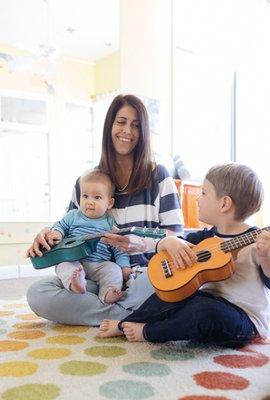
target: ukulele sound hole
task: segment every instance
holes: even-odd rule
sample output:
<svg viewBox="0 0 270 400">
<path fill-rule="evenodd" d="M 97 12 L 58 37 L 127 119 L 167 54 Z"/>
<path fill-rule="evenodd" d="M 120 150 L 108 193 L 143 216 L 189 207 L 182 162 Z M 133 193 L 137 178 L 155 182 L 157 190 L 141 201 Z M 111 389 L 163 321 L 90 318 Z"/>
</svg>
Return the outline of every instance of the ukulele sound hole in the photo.
<svg viewBox="0 0 270 400">
<path fill-rule="evenodd" d="M 208 261 L 211 257 L 211 255 L 210 251 L 206 250 L 204 250 L 197 253 L 197 261 L 200 262 L 204 262 Z"/>
</svg>

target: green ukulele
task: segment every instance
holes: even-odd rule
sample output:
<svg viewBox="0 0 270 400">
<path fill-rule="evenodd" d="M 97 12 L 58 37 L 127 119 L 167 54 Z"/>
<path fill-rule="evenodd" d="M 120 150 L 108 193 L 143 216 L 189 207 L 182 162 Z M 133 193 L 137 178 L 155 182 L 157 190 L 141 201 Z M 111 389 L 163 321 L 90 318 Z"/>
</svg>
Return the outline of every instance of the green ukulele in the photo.
<svg viewBox="0 0 270 400">
<path fill-rule="evenodd" d="M 87 257 L 96 250 L 97 244 L 98 242 L 105 232 L 93 235 L 84 235 L 65 238 L 59 243 L 54 246 L 49 250 L 42 250 L 42 256 L 30 257 L 32 263 L 35 269 L 40 269 L 47 268 L 65 261 L 70 261 L 68 262 L 79 260 Z M 124 228 L 112 233 L 123 235 L 132 234 L 143 237 L 162 238 L 166 236 L 166 232 L 164 229 L 154 228 L 144 228 L 133 227 L 129 228 Z"/>
</svg>

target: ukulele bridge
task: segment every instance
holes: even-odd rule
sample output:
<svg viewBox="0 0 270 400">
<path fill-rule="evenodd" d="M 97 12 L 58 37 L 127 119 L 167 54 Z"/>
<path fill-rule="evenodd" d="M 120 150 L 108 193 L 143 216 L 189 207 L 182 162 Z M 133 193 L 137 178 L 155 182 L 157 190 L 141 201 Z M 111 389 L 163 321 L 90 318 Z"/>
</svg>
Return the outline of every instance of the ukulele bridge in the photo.
<svg viewBox="0 0 270 400">
<path fill-rule="evenodd" d="M 161 261 L 161 264 L 162 268 L 165 278 L 168 278 L 172 276 L 173 274 L 170 267 L 169 263 L 167 259 L 165 259 Z"/>
</svg>

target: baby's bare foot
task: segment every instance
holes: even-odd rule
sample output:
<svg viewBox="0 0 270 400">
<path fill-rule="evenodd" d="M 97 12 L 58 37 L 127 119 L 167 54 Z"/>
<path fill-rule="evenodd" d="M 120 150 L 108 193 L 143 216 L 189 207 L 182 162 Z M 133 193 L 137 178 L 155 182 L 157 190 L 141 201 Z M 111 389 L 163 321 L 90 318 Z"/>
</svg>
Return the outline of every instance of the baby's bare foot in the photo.
<svg viewBox="0 0 270 400">
<path fill-rule="evenodd" d="M 143 335 L 143 328 L 145 324 L 145 323 L 124 322 L 123 322 L 122 327 L 123 327 L 123 331 L 128 341 L 135 342 L 140 342 L 145 341 L 145 339 Z"/>
<path fill-rule="evenodd" d="M 104 302 L 109 304 L 117 302 L 123 295 L 123 292 L 120 290 L 116 288 L 110 288 L 106 294 L 104 300 Z"/>
<path fill-rule="evenodd" d="M 118 329 L 118 325 L 119 321 L 115 320 L 110 320 L 106 319 L 101 322 L 98 334 L 97 336 L 101 338 L 105 338 L 109 337 L 118 336 L 124 335 L 124 333 Z"/>
<path fill-rule="evenodd" d="M 85 273 L 82 267 L 78 267 L 73 273 L 71 279 L 70 289 L 74 292 L 77 293 L 82 294 L 86 293 L 86 288 Z"/>
</svg>

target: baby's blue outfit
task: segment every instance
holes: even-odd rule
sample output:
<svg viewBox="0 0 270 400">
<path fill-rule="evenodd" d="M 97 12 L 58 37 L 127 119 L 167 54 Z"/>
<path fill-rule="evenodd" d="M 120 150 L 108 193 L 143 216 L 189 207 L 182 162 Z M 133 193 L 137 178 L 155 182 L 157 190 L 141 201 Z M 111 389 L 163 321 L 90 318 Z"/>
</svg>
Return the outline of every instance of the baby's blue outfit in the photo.
<svg viewBox="0 0 270 400">
<path fill-rule="evenodd" d="M 86 258 L 82 260 L 73 262 L 65 262 L 61 263 L 56 266 L 56 273 L 61 280 L 65 288 L 69 290 L 72 273 L 82 265 L 84 269 L 87 279 L 91 279 L 99 284 L 99 297 L 102 302 L 111 286 L 121 290 L 123 282 L 123 278 L 121 268 L 126 267 L 130 267 L 130 262 L 129 255 L 114 247 L 103 243 L 99 241 L 97 245 L 96 251 Z M 60 232 L 65 237 L 101 234 L 99 233 L 111 231 L 115 223 L 113 218 L 106 213 L 101 218 L 92 219 L 83 214 L 81 210 L 70 210 L 60 221 L 54 224 L 52 229 Z"/>
</svg>

